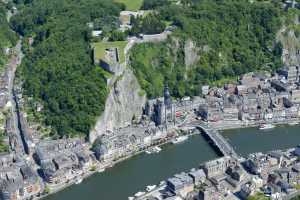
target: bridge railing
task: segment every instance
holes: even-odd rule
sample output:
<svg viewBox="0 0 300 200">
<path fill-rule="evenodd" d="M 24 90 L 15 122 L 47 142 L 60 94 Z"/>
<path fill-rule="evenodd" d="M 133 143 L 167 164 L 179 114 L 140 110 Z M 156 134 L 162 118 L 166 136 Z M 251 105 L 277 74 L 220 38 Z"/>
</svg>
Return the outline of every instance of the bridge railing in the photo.
<svg viewBox="0 0 300 200">
<path fill-rule="evenodd" d="M 200 124 L 199 124 L 195 126 L 200 128 L 204 131 L 205 131 L 207 135 L 212 139 L 215 144 L 224 155 L 233 156 L 237 158 L 238 158 L 238 154 L 235 152 L 233 148 L 223 136 L 216 130 L 206 125 Z"/>
</svg>

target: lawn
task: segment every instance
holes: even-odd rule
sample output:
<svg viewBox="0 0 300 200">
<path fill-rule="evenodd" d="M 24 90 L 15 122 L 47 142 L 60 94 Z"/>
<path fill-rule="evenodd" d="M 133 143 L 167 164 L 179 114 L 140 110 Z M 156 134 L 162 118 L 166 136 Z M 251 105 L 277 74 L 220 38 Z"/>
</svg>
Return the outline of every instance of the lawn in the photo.
<svg viewBox="0 0 300 200">
<path fill-rule="evenodd" d="M 125 61 L 124 49 L 127 44 L 127 41 L 117 41 L 115 42 L 101 42 L 93 43 L 92 46 L 94 49 L 94 59 L 98 60 L 103 59 L 104 59 L 105 55 L 105 50 L 108 48 L 118 48 L 119 55 L 120 59 L 120 63 L 126 62 Z"/>
<path fill-rule="evenodd" d="M 143 3 L 143 0 L 113 0 L 116 2 L 122 3 L 126 5 L 126 10 L 131 11 L 136 11 L 140 10 L 141 7 Z"/>
<path fill-rule="evenodd" d="M 250 196 L 246 199 L 249 200 L 269 200 L 271 199 L 265 196 L 265 195 L 261 193 L 258 193 L 252 196 Z"/>
</svg>

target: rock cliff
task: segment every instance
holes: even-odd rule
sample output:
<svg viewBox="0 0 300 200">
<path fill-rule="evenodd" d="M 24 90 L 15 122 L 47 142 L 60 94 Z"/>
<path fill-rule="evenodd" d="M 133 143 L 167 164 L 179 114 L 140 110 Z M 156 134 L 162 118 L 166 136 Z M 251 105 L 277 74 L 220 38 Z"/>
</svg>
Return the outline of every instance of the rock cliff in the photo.
<svg viewBox="0 0 300 200">
<path fill-rule="evenodd" d="M 277 35 L 277 39 L 281 42 L 283 48 L 282 57 L 283 64 L 287 66 L 293 65 L 300 66 L 300 37 L 296 30 L 297 28 L 299 31 L 299 20 L 298 15 L 295 19 L 294 24 L 287 26 L 289 27 L 284 26 L 279 32 Z"/>
<path fill-rule="evenodd" d="M 139 84 L 136 78 L 130 68 L 123 66 L 123 73 L 119 76 L 115 76 L 111 82 L 110 88 L 110 92 L 107 98 L 105 106 L 105 110 L 99 118 L 96 123 L 95 127 L 90 133 L 90 143 L 94 142 L 97 137 L 98 136 L 103 134 L 107 131 L 111 131 L 116 128 L 126 127 L 131 124 L 133 118 L 138 119 L 142 116 L 142 109 L 146 102 L 146 96 L 142 92 Z"/>
<path fill-rule="evenodd" d="M 195 64 L 199 61 L 200 58 L 199 53 L 199 48 L 197 48 L 196 43 L 189 39 L 185 41 L 184 49 L 185 61 L 185 65 L 187 68 Z"/>
</svg>

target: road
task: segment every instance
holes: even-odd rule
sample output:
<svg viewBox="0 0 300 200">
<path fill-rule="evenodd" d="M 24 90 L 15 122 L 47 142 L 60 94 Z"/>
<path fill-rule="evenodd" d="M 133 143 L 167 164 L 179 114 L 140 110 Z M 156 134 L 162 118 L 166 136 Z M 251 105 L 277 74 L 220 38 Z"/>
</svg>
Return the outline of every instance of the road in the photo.
<svg viewBox="0 0 300 200">
<path fill-rule="evenodd" d="M 25 154 L 23 143 L 23 142 L 19 128 L 19 122 L 16 105 L 16 101 L 14 93 L 14 83 L 16 70 L 18 66 L 19 64 L 20 66 L 23 56 L 24 56 L 21 49 L 22 49 L 22 46 L 21 37 L 17 44 L 13 49 L 13 54 L 9 61 L 7 65 L 6 71 L 8 75 L 8 93 L 9 101 L 11 105 L 10 109 L 12 126 L 12 131 L 10 137 L 15 139 L 15 145 L 13 149 L 16 153 L 21 155 Z"/>
</svg>

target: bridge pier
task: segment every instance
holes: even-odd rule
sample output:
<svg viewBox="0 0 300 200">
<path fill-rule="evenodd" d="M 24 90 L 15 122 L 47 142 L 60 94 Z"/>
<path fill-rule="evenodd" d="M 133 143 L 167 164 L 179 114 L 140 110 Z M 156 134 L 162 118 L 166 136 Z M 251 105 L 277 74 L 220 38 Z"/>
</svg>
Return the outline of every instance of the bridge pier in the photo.
<svg viewBox="0 0 300 200">
<path fill-rule="evenodd" d="M 235 152 L 233 148 L 221 134 L 216 130 L 210 127 L 205 124 L 200 123 L 200 124 L 195 125 L 194 127 L 200 131 L 204 137 L 218 154 L 224 156 L 229 156 L 238 159 L 239 157 L 237 153 Z"/>
<path fill-rule="evenodd" d="M 220 149 L 209 136 L 210 135 L 206 134 L 206 132 L 201 129 L 198 128 L 198 129 L 200 132 L 200 133 L 202 136 L 208 143 L 213 149 L 217 154 L 217 155 L 221 157 L 226 155 L 224 155 L 224 154 Z"/>
</svg>

